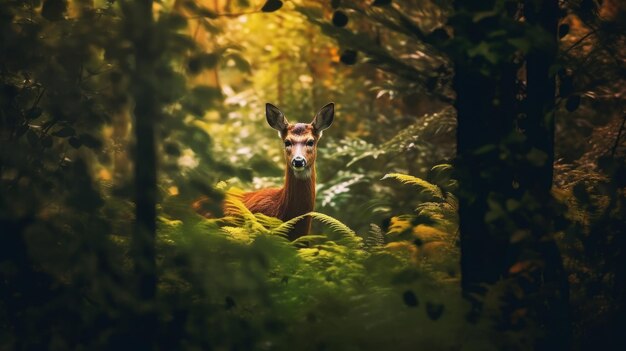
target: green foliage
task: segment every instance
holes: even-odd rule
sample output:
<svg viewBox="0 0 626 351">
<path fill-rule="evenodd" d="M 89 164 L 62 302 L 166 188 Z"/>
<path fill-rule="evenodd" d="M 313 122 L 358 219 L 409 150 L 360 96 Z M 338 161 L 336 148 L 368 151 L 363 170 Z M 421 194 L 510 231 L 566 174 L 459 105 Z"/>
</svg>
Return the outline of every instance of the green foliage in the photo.
<svg viewBox="0 0 626 351">
<path fill-rule="evenodd" d="M 154 1 L 153 40 L 142 37 L 142 18 L 131 18 L 133 1 L 46 0 L 42 1 L 3 1 L 0 10 L 0 320 L 0 349 L 128 349 L 144 326 L 136 320 L 140 314 L 152 317 L 154 343 L 161 349 L 321 349 L 342 350 L 393 349 L 530 349 L 540 331 L 528 326 L 533 317 L 525 305 L 510 311 L 504 298 L 519 298 L 520 289 L 551 277 L 527 270 L 535 258 L 513 263 L 508 271 L 527 286 L 504 280 L 488 288 L 483 300 L 483 318 L 476 319 L 460 290 L 458 193 L 463 191 L 452 177 L 458 112 L 452 109 L 452 59 L 463 55 L 485 77 L 502 77 L 497 69 L 535 48 L 550 48 L 544 32 L 512 18 L 509 1 L 497 1 L 494 8 L 476 14 L 453 8 L 451 1 L 274 1 Z M 561 3 L 572 18 L 560 20 L 561 55 L 550 71 L 559 81 L 555 182 L 554 193 L 566 217 L 554 216 L 555 225 L 536 222 L 537 216 L 553 216 L 532 197 L 499 197 L 488 193 L 484 217 L 477 218 L 510 238 L 511 255 L 548 228 L 555 230 L 571 286 L 575 330 L 582 336 L 623 321 L 623 304 L 624 130 L 620 100 L 624 87 L 621 69 L 623 34 L 619 8 L 599 16 L 601 2 L 577 1 Z M 230 186 L 253 189 L 282 185 L 284 168 L 281 143 L 263 117 L 264 103 L 277 103 L 292 122 L 309 122 L 318 108 L 330 100 L 337 104 L 336 121 L 319 142 L 316 211 L 285 221 L 248 211 Z M 158 284 L 155 300 L 138 299 L 134 266 L 146 258 L 131 250 L 136 200 L 131 172 L 144 155 L 134 155 L 130 132 L 139 128 L 133 115 L 138 90 L 150 91 L 158 170 L 156 259 Z M 496 168 L 475 165 L 484 175 L 511 164 L 522 170 L 545 164 L 549 155 L 538 149 L 526 148 L 513 158 L 524 139 L 500 134 L 507 148 L 492 143 L 480 151 Z M 289 243 L 286 232 L 308 215 L 315 221 L 312 233 Z M 151 74 L 139 75 L 136 46 L 142 46 L 153 65 Z M 497 320 L 520 328 L 502 333 L 492 322 L 506 311 L 517 320 Z M 203 212 L 215 218 L 201 218 L 191 211 L 192 203 L 203 196 Z M 502 176 L 495 185 L 508 189 L 520 184 Z M 514 127 L 524 131 L 529 120 L 519 116 Z M 523 223 L 539 223 L 529 231 L 515 231 Z M 486 33 L 487 39 L 473 42 L 475 33 Z M 230 215 L 219 219 L 224 206 Z"/>
<path fill-rule="evenodd" d="M 435 198 L 439 199 L 443 199 L 443 194 L 439 188 L 435 185 L 428 182 L 420 178 L 404 174 L 394 173 L 390 173 L 385 175 L 382 179 L 394 179 L 406 184 L 414 185 L 422 189 L 421 192 L 429 195 Z"/>
</svg>

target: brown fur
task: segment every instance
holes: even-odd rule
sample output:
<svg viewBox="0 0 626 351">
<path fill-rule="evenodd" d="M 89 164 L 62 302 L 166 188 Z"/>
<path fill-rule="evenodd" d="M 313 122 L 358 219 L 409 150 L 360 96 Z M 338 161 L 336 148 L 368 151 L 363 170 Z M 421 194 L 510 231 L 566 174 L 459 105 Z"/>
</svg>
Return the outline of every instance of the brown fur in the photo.
<svg viewBox="0 0 626 351">
<path fill-rule="evenodd" d="M 334 113 L 334 103 L 329 103 L 320 110 L 316 115 L 312 123 L 301 123 L 289 124 L 282 113 L 274 106 L 266 103 L 266 114 L 269 125 L 273 128 L 280 131 L 281 138 L 285 144 L 284 150 L 285 170 L 285 182 L 283 188 L 271 188 L 245 193 L 240 197 L 244 204 L 252 213 L 260 213 L 286 221 L 314 210 L 315 202 L 315 183 L 316 179 L 315 166 L 317 144 L 323 130 L 328 128 L 332 122 Z M 288 234 L 290 241 L 309 234 L 311 226 L 311 217 L 306 217 L 298 222 Z M 306 162 L 305 170 L 296 172 L 290 165 L 295 156 L 304 158 Z M 201 204 L 201 199 L 192 205 L 200 214 Z M 223 209 L 226 215 L 233 214 L 227 209 Z"/>
<path fill-rule="evenodd" d="M 293 148 L 287 148 L 285 152 L 286 169 L 285 174 L 285 184 L 283 188 L 270 188 L 244 194 L 242 199 L 247 208 L 254 213 L 262 213 L 285 221 L 314 210 L 315 200 L 315 182 L 316 176 L 315 171 L 316 145 L 311 148 L 306 148 L 305 155 L 310 168 L 310 177 L 306 179 L 297 178 L 289 165 Z M 317 141 L 311 125 L 299 123 L 289 126 L 283 140 L 291 140 L 294 144 L 303 143 L 310 139 Z M 289 239 L 293 240 L 301 236 L 310 234 L 311 218 L 307 217 L 299 221 L 289 235 Z"/>
<path fill-rule="evenodd" d="M 315 176 L 313 171 L 311 179 L 305 180 L 298 179 L 293 176 L 293 172 L 289 170 L 286 177 L 285 187 L 281 188 L 270 188 L 244 194 L 243 201 L 247 208 L 254 213 L 262 213 L 266 215 L 278 218 L 285 221 L 314 210 L 315 198 Z M 299 221 L 294 228 L 289 234 L 289 239 L 292 240 L 309 233 L 311 225 L 311 218 L 307 217 Z"/>
</svg>

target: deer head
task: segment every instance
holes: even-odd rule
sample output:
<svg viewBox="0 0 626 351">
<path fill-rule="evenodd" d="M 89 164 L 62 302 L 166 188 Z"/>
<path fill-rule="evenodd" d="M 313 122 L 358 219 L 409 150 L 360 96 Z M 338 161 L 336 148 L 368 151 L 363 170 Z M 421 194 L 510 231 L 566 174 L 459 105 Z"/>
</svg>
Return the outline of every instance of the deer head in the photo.
<svg viewBox="0 0 626 351">
<path fill-rule="evenodd" d="M 274 105 L 266 103 L 266 118 L 269 125 L 278 131 L 279 136 L 284 144 L 284 155 L 286 164 L 289 170 L 293 172 L 294 176 L 299 179 L 307 179 L 311 177 L 311 171 L 314 167 L 318 142 L 322 135 L 323 130 L 327 129 L 332 123 L 334 116 L 334 103 L 330 103 L 326 105 L 316 114 L 311 123 L 289 123 L 283 113 Z"/>
</svg>

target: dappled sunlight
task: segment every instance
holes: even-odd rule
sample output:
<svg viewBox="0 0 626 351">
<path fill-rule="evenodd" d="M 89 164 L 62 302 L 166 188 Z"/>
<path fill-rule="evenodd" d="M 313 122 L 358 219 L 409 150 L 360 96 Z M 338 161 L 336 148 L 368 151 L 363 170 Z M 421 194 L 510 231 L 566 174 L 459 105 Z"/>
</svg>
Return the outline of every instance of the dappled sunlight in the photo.
<svg viewBox="0 0 626 351">
<path fill-rule="evenodd" d="M 626 349 L 623 332 L 626 254 L 624 249 L 626 126 L 624 115 L 625 7 L 620 1 L 258 0 L 40 0 L 3 2 L 0 11 L 0 321 L 0 350 L 551 350 Z"/>
</svg>

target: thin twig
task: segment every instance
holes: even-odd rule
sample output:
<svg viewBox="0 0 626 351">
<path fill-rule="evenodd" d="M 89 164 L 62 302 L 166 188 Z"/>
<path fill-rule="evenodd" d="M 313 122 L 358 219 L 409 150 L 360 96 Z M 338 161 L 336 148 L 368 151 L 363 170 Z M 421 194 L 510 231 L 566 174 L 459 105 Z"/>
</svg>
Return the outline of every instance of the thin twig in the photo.
<svg viewBox="0 0 626 351">
<path fill-rule="evenodd" d="M 626 114 L 624 114 L 623 117 L 618 133 L 611 151 L 611 157 L 614 157 L 621 138 L 626 122 Z"/>
<path fill-rule="evenodd" d="M 582 37 L 573 44 L 567 49 L 563 52 L 564 56 L 566 54 L 575 47 L 582 43 L 582 42 L 590 36 L 596 33 L 596 30 L 594 29 Z"/>
<path fill-rule="evenodd" d="M 235 13 L 215 13 L 211 15 L 213 16 L 200 15 L 188 17 L 185 18 L 189 19 L 211 18 L 213 17 L 211 16 L 218 17 L 237 17 L 245 15 L 258 13 L 262 13 L 264 11 L 256 10 L 250 10 L 252 11 L 247 11 Z"/>
</svg>

